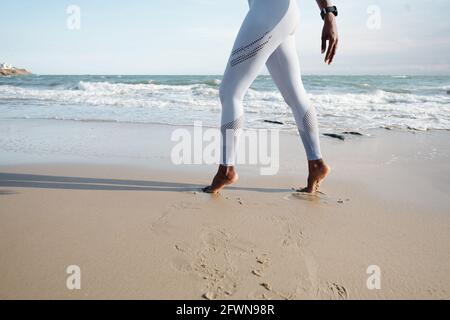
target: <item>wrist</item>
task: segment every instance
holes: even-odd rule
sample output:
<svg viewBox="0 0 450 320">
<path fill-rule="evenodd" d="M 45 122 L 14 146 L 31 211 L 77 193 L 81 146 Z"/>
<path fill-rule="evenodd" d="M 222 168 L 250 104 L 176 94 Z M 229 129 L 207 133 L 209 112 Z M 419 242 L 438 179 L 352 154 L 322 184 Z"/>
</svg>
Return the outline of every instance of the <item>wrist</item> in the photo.
<svg viewBox="0 0 450 320">
<path fill-rule="evenodd" d="M 329 15 L 333 15 L 335 18 L 338 14 L 338 10 L 336 6 L 328 6 L 330 7 L 325 7 L 320 10 L 320 14 L 323 20 L 325 20 L 325 18 L 331 16 Z"/>
<path fill-rule="evenodd" d="M 326 23 L 329 22 L 335 22 L 336 17 L 335 16 L 332 12 L 327 12 L 329 13 L 326 13 L 323 19 Z"/>
</svg>

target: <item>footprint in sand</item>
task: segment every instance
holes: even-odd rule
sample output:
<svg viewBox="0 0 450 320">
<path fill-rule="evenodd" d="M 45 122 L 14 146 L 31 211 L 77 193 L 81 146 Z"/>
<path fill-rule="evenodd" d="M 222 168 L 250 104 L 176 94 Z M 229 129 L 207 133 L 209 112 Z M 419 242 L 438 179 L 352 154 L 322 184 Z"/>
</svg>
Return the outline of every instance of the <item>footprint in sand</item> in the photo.
<svg viewBox="0 0 450 320">
<path fill-rule="evenodd" d="M 253 269 L 252 272 L 252 274 L 258 277 L 263 277 L 264 274 L 262 269 Z"/>
<path fill-rule="evenodd" d="M 171 263 L 172 267 L 176 270 L 183 273 L 191 273 L 193 270 L 192 266 L 188 260 L 182 257 L 177 257 L 173 259 Z"/>
<path fill-rule="evenodd" d="M 201 234 L 201 237 L 205 245 L 209 247 L 211 249 L 215 251 L 219 250 L 221 248 L 226 248 L 228 245 L 231 239 L 231 234 L 226 232 L 227 231 L 219 230 L 211 230 Z"/>
<path fill-rule="evenodd" d="M 289 201 L 294 200 L 299 200 L 306 201 L 314 203 L 321 203 L 325 204 L 329 203 L 330 199 L 325 193 L 318 192 L 313 194 L 311 194 L 303 192 L 298 192 L 294 190 L 294 192 L 283 197 L 284 200 L 288 200 Z"/>
<path fill-rule="evenodd" d="M 185 253 L 189 253 L 193 250 L 191 248 L 188 244 L 182 243 L 176 243 L 174 246 L 174 250 L 175 248 L 178 252 Z"/>
<path fill-rule="evenodd" d="M 264 253 L 265 254 L 262 254 L 256 257 L 256 262 L 261 265 L 266 266 L 269 264 L 270 260 L 270 259 L 269 255 Z"/>
<path fill-rule="evenodd" d="M 194 251 L 189 248 L 176 244 L 173 248 L 181 255 L 174 258 L 170 265 L 177 271 L 196 278 L 206 282 L 202 298 L 209 300 L 221 299 L 233 295 L 237 287 L 237 276 L 230 263 L 227 254 L 219 250 L 215 251 L 205 246 L 198 251 Z"/>
<path fill-rule="evenodd" d="M 278 227 L 281 232 L 281 240 L 280 244 L 281 248 L 301 250 L 302 248 L 302 243 L 304 239 L 303 232 L 299 219 L 290 218 L 279 216 L 272 216 L 272 220 Z"/>
<path fill-rule="evenodd" d="M 346 288 L 343 286 L 335 282 L 326 282 L 325 285 L 321 285 L 320 291 L 323 292 L 324 296 L 327 298 L 337 300 L 345 300 L 349 298 L 348 292 Z"/>
<path fill-rule="evenodd" d="M 284 200 L 292 201 L 299 200 L 306 201 L 314 203 L 323 204 L 330 204 L 335 203 L 342 204 L 350 202 L 350 198 L 340 198 L 328 196 L 327 194 L 320 192 L 318 192 L 314 194 L 310 194 L 302 192 L 298 192 L 296 191 L 283 197 Z"/>
<path fill-rule="evenodd" d="M 251 271 L 252 274 L 257 277 L 260 278 L 264 277 L 265 272 L 268 266 L 269 266 L 270 258 L 268 254 L 264 253 L 255 257 L 257 258 L 255 258 L 256 265 Z"/>
<path fill-rule="evenodd" d="M 205 245 L 210 249 L 214 251 L 218 251 L 222 250 L 230 254 L 236 255 L 240 255 L 247 254 L 252 252 L 256 246 L 251 242 L 236 238 L 233 234 L 220 229 L 216 229 L 214 230 L 209 230 L 201 234 L 201 236 Z"/>
<path fill-rule="evenodd" d="M 158 235 L 167 235 L 171 233 L 172 230 L 173 232 L 174 227 L 169 223 L 167 218 L 170 213 L 170 211 L 169 210 L 162 213 L 159 218 L 158 218 L 153 222 L 151 223 L 150 228 L 151 231 Z"/>
<path fill-rule="evenodd" d="M 301 250 L 303 239 L 303 233 L 299 228 L 292 224 L 288 223 L 284 226 L 284 232 L 283 239 L 281 245 L 284 248 L 291 248 L 299 250 Z"/>
<path fill-rule="evenodd" d="M 340 299 L 348 299 L 348 293 L 347 289 L 343 286 L 336 283 L 332 283 L 329 285 L 329 289 L 333 292 L 334 295 Z"/>
<path fill-rule="evenodd" d="M 256 246 L 252 243 L 238 238 L 236 236 L 222 228 L 208 228 L 200 233 L 200 247 L 194 251 L 191 246 L 185 245 L 178 243 L 174 245 L 174 249 L 180 254 L 185 256 L 177 258 L 172 261 L 172 266 L 180 272 L 188 273 L 197 276 L 205 282 L 204 289 L 203 298 L 208 300 L 221 299 L 232 296 L 237 290 L 241 275 L 242 270 L 238 270 L 239 260 L 235 257 L 251 254 Z"/>
<path fill-rule="evenodd" d="M 238 276 L 231 264 L 228 257 L 224 256 L 218 257 L 210 252 L 200 252 L 193 264 L 193 269 L 196 275 L 201 277 L 206 282 L 204 287 L 205 293 L 202 298 L 211 300 L 224 298 L 232 295 L 236 292 L 238 283 Z"/>
<path fill-rule="evenodd" d="M 295 285 L 290 289 L 286 289 L 285 285 L 276 280 L 275 279 L 275 283 L 272 282 L 273 270 L 267 275 L 265 274 L 272 268 L 271 263 L 270 254 L 264 253 L 256 256 L 255 261 L 257 265 L 252 271 L 252 273 L 258 281 L 257 284 L 258 288 L 253 292 L 248 295 L 249 298 L 254 299 L 261 299 L 265 300 L 272 299 L 278 299 L 291 300 L 296 298 L 297 285 Z M 297 279 L 293 281 L 297 283 Z"/>
<path fill-rule="evenodd" d="M 194 203 L 188 202 L 180 202 L 168 206 L 162 213 L 159 217 L 150 224 L 150 228 L 153 233 L 160 235 L 167 235 L 171 233 L 175 232 L 176 227 L 169 220 L 175 221 L 174 216 L 181 213 L 185 214 L 187 210 L 195 212 L 201 210 L 201 207 Z"/>
</svg>

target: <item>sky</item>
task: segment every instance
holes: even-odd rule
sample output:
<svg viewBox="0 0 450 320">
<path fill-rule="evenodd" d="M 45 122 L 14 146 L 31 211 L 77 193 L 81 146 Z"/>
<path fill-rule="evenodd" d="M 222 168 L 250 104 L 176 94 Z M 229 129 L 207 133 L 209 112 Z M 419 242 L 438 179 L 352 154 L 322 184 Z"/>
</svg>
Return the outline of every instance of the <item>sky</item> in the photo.
<svg viewBox="0 0 450 320">
<path fill-rule="evenodd" d="M 0 62 L 6 62 L 40 74 L 222 74 L 236 34 L 248 10 L 247 0 L 70 0 L 0 0 L 2 16 L 0 20 Z M 315 0 L 298 0 L 301 18 L 298 34 L 298 52 L 304 74 L 450 74 L 450 0 L 334 0 L 340 11 L 337 21 L 340 39 L 340 47 L 332 66 L 324 65 L 320 50 L 320 38 L 323 24 Z M 73 5 L 80 9 L 79 21 L 76 12 L 68 10 Z"/>
</svg>

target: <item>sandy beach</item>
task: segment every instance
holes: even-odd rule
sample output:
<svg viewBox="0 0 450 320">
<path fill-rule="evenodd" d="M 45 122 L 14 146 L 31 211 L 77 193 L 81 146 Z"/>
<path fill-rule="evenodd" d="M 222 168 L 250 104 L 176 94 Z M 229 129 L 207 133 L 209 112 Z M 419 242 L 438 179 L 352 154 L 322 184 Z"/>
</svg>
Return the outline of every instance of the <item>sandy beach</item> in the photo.
<svg viewBox="0 0 450 320">
<path fill-rule="evenodd" d="M 200 193 L 200 188 L 208 184 L 216 169 L 215 165 L 173 165 L 170 159 L 170 135 L 175 127 L 159 125 L 45 120 L 0 120 L 0 299 L 7 299 L 275 299 L 450 299 L 450 132 L 444 131 L 369 130 L 361 136 L 348 135 L 345 141 L 322 137 L 323 153 L 334 170 L 318 195 L 304 195 L 291 189 L 304 186 L 307 172 L 304 153 L 297 135 L 283 132 L 280 137 L 280 170 L 276 176 L 261 176 L 257 167 L 243 165 L 239 169 L 241 180 L 217 196 Z M 68 290 L 66 267 L 77 264 L 81 270 L 81 290 Z M 379 267 L 381 288 L 370 290 L 367 285 L 371 265 Z"/>
</svg>

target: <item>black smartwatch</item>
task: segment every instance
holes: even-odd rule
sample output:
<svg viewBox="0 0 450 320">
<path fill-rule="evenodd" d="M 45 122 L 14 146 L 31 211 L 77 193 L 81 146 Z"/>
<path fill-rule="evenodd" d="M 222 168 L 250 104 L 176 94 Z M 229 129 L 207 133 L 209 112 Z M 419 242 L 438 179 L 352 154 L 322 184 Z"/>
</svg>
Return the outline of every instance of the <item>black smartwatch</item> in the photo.
<svg viewBox="0 0 450 320">
<path fill-rule="evenodd" d="M 336 16 L 338 16 L 338 10 L 336 6 L 329 6 L 331 7 L 322 8 L 321 11 L 321 16 L 323 21 L 327 13 L 332 13 Z"/>
</svg>

